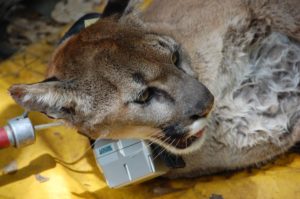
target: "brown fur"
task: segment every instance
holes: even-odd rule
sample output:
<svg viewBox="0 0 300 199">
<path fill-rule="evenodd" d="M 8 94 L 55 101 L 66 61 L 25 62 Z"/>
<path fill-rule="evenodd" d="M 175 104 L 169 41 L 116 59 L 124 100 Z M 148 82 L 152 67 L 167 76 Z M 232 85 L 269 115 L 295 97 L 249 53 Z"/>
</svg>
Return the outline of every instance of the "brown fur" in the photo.
<svg viewBox="0 0 300 199">
<path fill-rule="evenodd" d="M 114 18 L 101 20 L 72 37 L 59 46 L 50 62 L 47 77 L 55 76 L 59 80 L 28 85 L 15 85 L 10 90 L 12 96 L 20 104 L 28 109 L 44 112 L 50 116 L 63 119 L 90 137 L 96 138 L 100 136 L 113 139 L 130 138 L 146 139 L 160 144 L 173 153 L 186 154 L 187 168 L 173 172 L 172 176 L 200 174 L 246 166 L 266 160 L 284 151 L 297 141 L 299 136 L 294 134 L 281 143 L 277 143 L 275 134 L 263 139 L 263 144 L 259 133 L 247 138 L 245 142 L 252 144 L 246 145 L 233 144 L 239 138 L 233 134 L 224 136 L 223 127 L 229 120 L 215 120 L 223 110 L 220 106 L 225 96 L 233 92 L 236 80 L 245 75 L 242 68 L 236 66 L 246 65 L 250 62 L 243 58 L 258 49 L 264 39 L 276 32 L 300 41 L 300 16 L 299 12 L 300 2 L 296 0 L 283 1 L 219 0 L 208 1 L 190 0 L 180 1 L 156 0 L 145 13 L 133 13 L 118 20 Z M 139 104 L 135 102 L 146 88 L 155 88 L 155 95 L 148 104 Z M 208 131 L 189 146 L 186 140 L 198 134 L 206 125 L 205 121 L 209 122 Z M 180 64 L 176 67 L 171 58 L 177 50 L 180 54 Z M 214 100 L 212 93 L 217 100 L 211 118 L 208 114 L 212 108 Z M 177 147 L 185 140 L 187 147 Z M 268 155 L 258 156 L 260 151 L 265 151 Z M 206 133 L 209 138 L 203 144 Z"/>
</svg>

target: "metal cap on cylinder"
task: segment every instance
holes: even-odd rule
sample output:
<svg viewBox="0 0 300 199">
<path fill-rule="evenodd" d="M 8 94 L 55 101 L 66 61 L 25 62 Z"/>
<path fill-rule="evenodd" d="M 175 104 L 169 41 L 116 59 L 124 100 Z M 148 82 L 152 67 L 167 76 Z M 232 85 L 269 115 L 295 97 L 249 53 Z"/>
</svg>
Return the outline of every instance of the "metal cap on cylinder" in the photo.
<svg viewBox="0 0 300 199">
<path fill-rule="evenodd" d="M 34 128 L 29 118 L 27 117 L 18 117 L 9 121 L 6 129 L 8 137 L 12 145 L 18 148 L 21 147 L 25 147 L 23 146 L 29 145 L 35 142 L 35 135 Z"/>
</svg>

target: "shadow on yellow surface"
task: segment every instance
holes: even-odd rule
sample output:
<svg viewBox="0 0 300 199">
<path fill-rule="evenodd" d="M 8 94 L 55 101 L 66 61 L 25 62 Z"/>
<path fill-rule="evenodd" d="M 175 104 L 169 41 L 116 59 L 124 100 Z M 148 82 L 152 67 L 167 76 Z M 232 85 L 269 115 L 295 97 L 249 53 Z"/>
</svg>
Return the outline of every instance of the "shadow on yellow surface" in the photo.
<svg viewBox="0 0 300 199">
<path fill-rule="evenodd" d="M 36 158 L 30 161 L 30 162 L 27 166 L 20 168 L 13 174 L 5 174 L 1 176 L 0 185 L 0 187 L 8 184 L 13 183 L 26 178 L 35 174 L 37 174 L 49 169 L 53 168 L 56 166 L 56 162 L 54 160 L 51 155 L 47 154 L 43 154 Z"/>
</svg>

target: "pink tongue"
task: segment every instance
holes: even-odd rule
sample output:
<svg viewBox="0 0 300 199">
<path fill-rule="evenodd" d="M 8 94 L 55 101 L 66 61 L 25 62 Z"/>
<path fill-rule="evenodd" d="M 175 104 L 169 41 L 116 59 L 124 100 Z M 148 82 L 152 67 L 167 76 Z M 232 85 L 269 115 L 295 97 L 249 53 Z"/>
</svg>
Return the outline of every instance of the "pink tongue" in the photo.
<svg viewBox="0 0 300 199">
<path fill-rule="evenodd" d="M 203 134 L 203 130 L 201 130 L 195 134 L 194 135 L 195 137 L 200 138 Z"/>
</svg>

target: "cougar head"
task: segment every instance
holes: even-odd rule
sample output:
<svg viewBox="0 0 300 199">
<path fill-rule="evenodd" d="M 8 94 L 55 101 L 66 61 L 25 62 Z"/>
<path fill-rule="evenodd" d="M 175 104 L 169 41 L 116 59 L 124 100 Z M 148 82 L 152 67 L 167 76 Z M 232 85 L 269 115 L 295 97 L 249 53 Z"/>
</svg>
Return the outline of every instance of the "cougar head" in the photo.
<svg viewBox="0 0 300 199">
<path fill-rule="evenodd" d="M 148 140 L 156 143 L 176 154 L 184 154 L 199 148 L 203 142 L 205 135 L 206 119 L 213 105 L 214 98 L 210 92 L 205 86 L 192 76 L 189 59 L 179 43 L 169 36 L 150 31 L 142 27 L 132 26 L 126 22 L 109 18 L 111 19 L 103 19 L 71 36 L 59 45 L 50 61 L 46 80 L 37 83 L 13 85 L 9 90 L 11 95 L 17 103 L 29 110 L 38 111 L 44 113 L 50 117 L 63 120 L 91 138 L 101 137 L 115 139 L 135 138 Z"/>
</svg>

